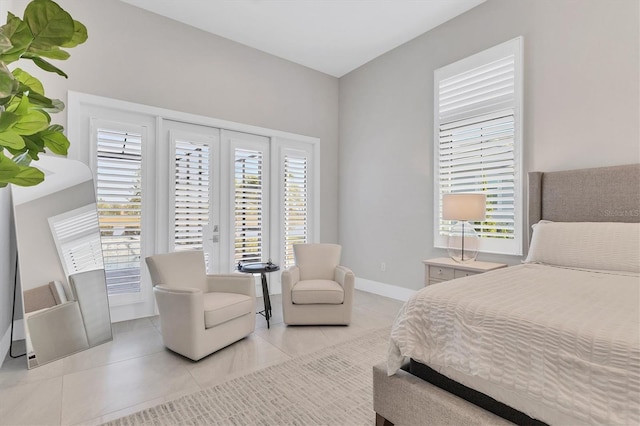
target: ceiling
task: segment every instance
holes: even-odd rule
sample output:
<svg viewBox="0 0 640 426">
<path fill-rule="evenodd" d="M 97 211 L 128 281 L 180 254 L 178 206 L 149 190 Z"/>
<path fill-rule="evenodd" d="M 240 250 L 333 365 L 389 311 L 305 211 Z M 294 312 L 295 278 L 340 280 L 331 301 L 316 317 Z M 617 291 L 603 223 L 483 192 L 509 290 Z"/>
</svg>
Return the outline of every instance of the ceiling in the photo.
<svg viewBox="0 0 640 426">
<path fill-rule="evenodd" d="M 179 0 L 121 0 L 127 3 L 288 60 L 336 77 L 340 77 L 388 51 L 422 34 L 485 1 L 481 0 Z"/>
</svg>

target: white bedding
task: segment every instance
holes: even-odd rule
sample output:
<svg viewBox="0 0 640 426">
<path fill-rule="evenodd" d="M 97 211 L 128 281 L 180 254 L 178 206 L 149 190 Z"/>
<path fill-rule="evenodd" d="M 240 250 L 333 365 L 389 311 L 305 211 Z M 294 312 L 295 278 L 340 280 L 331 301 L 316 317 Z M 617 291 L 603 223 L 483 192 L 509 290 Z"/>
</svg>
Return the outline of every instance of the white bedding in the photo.
<svg viewBox="0 0 640 426">
<path fill-rule="evenodd" d="M 635 273 L 591 271 L 532 264 L 526 264 L 429 286 L 418 292 L 401 309 L 392 328 L 388 361 L 388 374 L 394 374 L 408 356 L 455 380 L 482 392 L 533 417 L 551 424 L 640 424 L 640 275 Z"/>
</svg>

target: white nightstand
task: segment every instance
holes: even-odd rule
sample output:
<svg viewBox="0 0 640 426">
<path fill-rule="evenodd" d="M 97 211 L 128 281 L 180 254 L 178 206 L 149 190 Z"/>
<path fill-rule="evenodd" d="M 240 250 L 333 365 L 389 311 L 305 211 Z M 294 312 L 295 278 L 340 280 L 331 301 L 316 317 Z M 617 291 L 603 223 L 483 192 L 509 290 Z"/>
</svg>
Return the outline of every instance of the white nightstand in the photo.
<svg viewBox="0 0 640 426">
<path fill-rule="evenodd" d="M 450 258 L 437 258 L 433 259 L 423 260 L 425 267 L 425 286 L 436 283 L 463 277 L 482 273 L 501 268 L 506 267 L 507 264 L 477 261 L 466 263 L 459 263 Z"/>
</svg>

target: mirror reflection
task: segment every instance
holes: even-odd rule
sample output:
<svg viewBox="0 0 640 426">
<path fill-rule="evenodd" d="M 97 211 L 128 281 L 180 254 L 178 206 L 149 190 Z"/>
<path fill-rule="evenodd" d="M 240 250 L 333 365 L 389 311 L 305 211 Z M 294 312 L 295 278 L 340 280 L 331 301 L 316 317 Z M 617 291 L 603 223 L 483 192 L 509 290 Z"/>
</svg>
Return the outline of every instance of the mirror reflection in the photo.
<svg viewBox="0 0 640 426">
<path fill-rule="evenodd" d="M 42 157 L 38 164 L 45 173 L 45 181 L 36 187 L 12 187 L 12 194 L 19 266 L 19 279 L 22 290 L 22 301 L 28 364 L 32 368 L 111 340 L 112 334 L 93 179 L 90 170 L 80 162 L 57 157 Z"/>
</svg>

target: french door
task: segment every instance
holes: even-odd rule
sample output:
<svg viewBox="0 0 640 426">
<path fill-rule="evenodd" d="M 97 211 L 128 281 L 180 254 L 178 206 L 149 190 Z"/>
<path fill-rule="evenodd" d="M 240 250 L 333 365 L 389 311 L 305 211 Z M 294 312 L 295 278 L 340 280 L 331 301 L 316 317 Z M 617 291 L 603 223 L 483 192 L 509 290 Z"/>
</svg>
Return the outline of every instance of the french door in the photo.
<svg viewBox="0 0 640 426">
<path fill-rule="evenodd" d="M 167 121 L 165 125 L 169 144 L 169 195 L 167 202 L 169 228 L 167 246 L 167 251 L 204 249 L 208 273 L 223 273 L 232 271 L 238 262 L 257 262 L 269 259 L 268 245 L 269 237 L 269 138 L 245 133 L 223 130 L 210 127 Z"/>
</svg>

